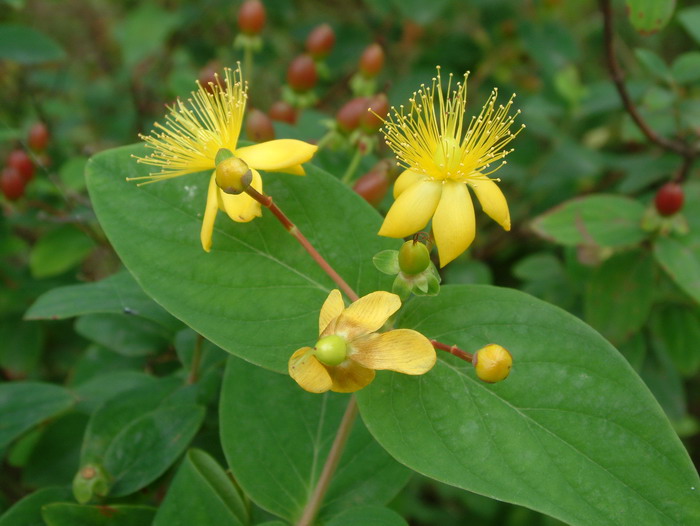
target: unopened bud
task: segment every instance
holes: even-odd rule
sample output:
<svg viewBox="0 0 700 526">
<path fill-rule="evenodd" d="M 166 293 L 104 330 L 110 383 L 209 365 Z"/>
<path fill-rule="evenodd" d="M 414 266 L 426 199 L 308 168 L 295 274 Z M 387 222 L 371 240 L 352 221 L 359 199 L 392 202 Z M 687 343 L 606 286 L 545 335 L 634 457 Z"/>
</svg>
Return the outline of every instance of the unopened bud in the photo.
<svg viewBox="0 0 700 526">
<path fill-rule="evenodd" d="M 242 160 L 232 155 L 229 157 L 224 153 L 229 151 L 222 148 L 217 154 L 216 177 L 216 182 L 220 189 L 226 193 L 231 194 L 239 194 L 245 191 L 252 183 L 252 173 L 247 164 Z M 220 156 L 223 159 L 219 160 Z"/>
<path fill-rule="evenodd" d="M 499 382 L 508 377 L 513 362 L 512 355 L 502 346 L 495 344 L 489 344 L 478 351 L 473 356 L 472 363 L 475 368 L 478 378 L 487 383 L 494 383 Z"/>
</svg>

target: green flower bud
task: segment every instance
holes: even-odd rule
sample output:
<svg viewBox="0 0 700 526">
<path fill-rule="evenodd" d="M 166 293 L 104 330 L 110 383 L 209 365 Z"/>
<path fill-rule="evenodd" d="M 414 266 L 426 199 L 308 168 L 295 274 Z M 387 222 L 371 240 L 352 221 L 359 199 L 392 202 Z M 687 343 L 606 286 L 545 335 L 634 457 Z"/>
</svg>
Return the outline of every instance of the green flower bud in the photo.
<svg viewBox="0 0 700 526">
<path fill-rule="evenodd" d="M 477 376 L 483 381 L 489 383 L 494 383 L 499 382 L 508 377 L 513 361 L 512 356 L 506 349 L 499 345 L 495 344 L 489 344 L 478 351 L 473 356 L 472 363 L 475 368 Z"/>
<path fill-rule="evenodd" d="M 430 263 L 430 256 L 427 247 L 423 243 L 410 240 L 403 244 L 399 251 L 398 259 L 400 268 L 403 273 L 409 275 L 414 275 L 422 272 L 427 269 Z"/>
<path fill-rule="evenodd" d="M 96 464 L 86 464 L 78 471 L 73 480 L 73 493 L 75 498 L 79 503 L 84 504 L 92 500 L 97 497 L 103 497 L 107 495 L 110 488 L 110 484 L 107 476 L 102 467 Z"/>
<path fill-rule="evenodd" d="M 314 353 L 317 359 L 322 363 L 329 366 L 336 366 L 340 364 L 346 359 L 347 353 L 347 345 L 344 339 L 336 335 L 329 335 L 319 340 L 314 347 Z"/>
<path fill-rule="evenodd" d="M 216 169 L 216 182 L 220 189 L 226 193 L 231 194 L 239 194 L 245 191 L 250 185 L 252 181 L 252 173 L 246 163 L 242 160 L 234 156 L 226 149 L 220 149 L 216 157 L 217 162 Z"/>
</svg>

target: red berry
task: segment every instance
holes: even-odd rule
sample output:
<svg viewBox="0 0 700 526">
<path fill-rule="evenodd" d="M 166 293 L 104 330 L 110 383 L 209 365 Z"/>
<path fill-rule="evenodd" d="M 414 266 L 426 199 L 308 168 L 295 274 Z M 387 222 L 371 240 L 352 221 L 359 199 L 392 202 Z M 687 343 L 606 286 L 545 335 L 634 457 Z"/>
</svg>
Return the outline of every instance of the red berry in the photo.
<svg viewBox="0 0 700 526">
<path fill-rule="evenodd" d="M 302 92 L 308 91 L 316 85 L 317 79 L 317 73 L 315 64 L 312 58 L 308 55 L 300 55 L 293 60 L 287 71 L 287 82 L 295 91 Z"/>
<path fill-rule="evenodd" d="M 14 201 L 20 198 L 24 193 L 26 184 L 26 180 L 19 171 L 19 170 L 12 166 L 6 166 L 0 177 L 0 188 L 7 199 Z"/>
<path fill-rule="evenodd" d="M 206 90 L 211 93 L 215 93 L 212 84 L 215 86 L 221 82 L 217 77 L 217 72 L 222 68 L 218 61 L 211 61 L 204 66 L 199 72 L 198 79 L 199 84 Z"/>
<path fill-rule="evenodd" d="M 285 101 L 276 101 L 270 108 L 268 112 L 270 118 L 274 120 L 285 122 L 294 125 L 297 119 L 297 110 Z"/>
<path fill-rule="evenodd" d="M 340 129 L 343 131 L 348 133 L 354 131 L 359 125 L 361 119 L 369 106 L 369 99 L 365 97 L 358 97 L 352 99 L 342 106 L 336 115 L 336 120 Z"/>
<path fill-rule="evenodd" d="M 665 216 L 670 216 L 681 210 L 684 200 L 684 195 L 682 187 L 678 183 L 670 182 L 662 186 L 657 192 L 655 199 L 655 206 L 660 215 Z"/>
<path fill-rule="evenodd" d="M 263 28 L 266 21 L 266 12 L 262 3 L 258 0 L 246 0 L 239 9 L 238 14 L 238 25 L 242 32 L 251 35 L 257 35 Z"/>
<path fill-rule="evenodd" d="M 262 142 L 272 140 L 275 138 L 275 131 L 271 119 L 263 112 L 257 109 L 251 109 L 248 113 L 246 123 L 246 132 L 249 139 L 255 142 Z"/>
<path fill-rule="evenodd" d="M 383 199 L 389 188 L 389 180 L 388 175 L 389 163 L 385 162 L 380 162 L 369 171 L 358 179 L 353 186 L 354 191 L 357 193 L 373 206 L 377 206 Z"/>
<path fill-rule="evenodd" d="M 49 141 L 49 133 L 46 125 L 42 122 L 36 122 L 30 129 L 28 135 L 28 145 L 34 150 L 39 152 L 45 150 Z"/>
<path fill-rule="evenodd" d="M 7 165 L 15 168 L 26 181 L 28 181 L 32 179 L 34 175 L 34 164 L 26 152 L 18 149 L 11 152 L 7 161 Z"/>
<path fill-rule="evenodd" d="M 321 59 L 327 56 L 331 51 L 335 43 L 335 33 L 329 24 L 322 24 L 313 29 L 307 38 L 306 43 L 306 49 L 313 58 Z"/>
<path fill-rule="evenodd" d="M 384 52 L 380 45 L 376 43 L 373 43 L 365 49 L 360 58 L 359 68 L 366 76 L 373 77 L 377 75 L 381 70 L 383 66 L 385 57 Z"/>
<path fill-rule="evenodd" d="M 383 119 L 387 114 L 389 110 L 389 105 L 388 100 L 385 94 L 378 94 L 370 99 L 369 109 L 364 112 L 361 119 L 361 125 L 366 132 L 372 133 L 376 133 L 383 124 Z"/>
</svg>

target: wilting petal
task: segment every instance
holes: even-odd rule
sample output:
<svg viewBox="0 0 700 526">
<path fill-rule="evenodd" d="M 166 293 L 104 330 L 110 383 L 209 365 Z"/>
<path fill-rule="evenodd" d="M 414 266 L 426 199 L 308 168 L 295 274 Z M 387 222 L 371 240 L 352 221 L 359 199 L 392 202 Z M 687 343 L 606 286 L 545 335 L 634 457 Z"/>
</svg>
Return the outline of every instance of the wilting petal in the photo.
<svg viewBox="0 0 700 526">
<path fill-rule="evenodd" d="M 365 367 L 377 370 L 387 369 L 406 374 L 416 375 L 423 374 L 431 369 L 436 361 L 436 351 L 428 339 L 416 331 L 408 329 L 397 329 L 385 333 L 372 335 L 355 341 L 352 345 L 353 350 L 349 357 Z"/>
<path fill-rule="evenodd" d="M 249 167 L 259 170 L 278 171 L 285 171 L 289 169 L 298 174 L 298 165 L 309 161 L 317 150 L 317 146 L 302 141 L 291 139 L 280 139 L 240 148 L 235 151 L 234 155 L 240 158 L 247 163 Z"/>
<path fill-rule="evenodd" d="M 203 249 L 207 252 L 211 250 L 213 230 L 216 217 L 219 208 L 217 195 L 218 189 L 215 179 L 215 174 L 212 174 L 209 185 L 205 210 L 200 234 L 200 238 Z"/>
<path fill-rule="evenodd" d="M 335 392 L 346 393 L 354 392 L 368 385 L 375 378 L 375 371 L 364 367 L 350 360 L 347 360 L 340 365 L 333 367 L 329 367 L 329 372 L 332 378 L 332 385 L 331 390 Z"/>
<path fill-rule="evenodd" d="M 328 370 L 324 365 L 320 363 L 312 353 L 312 348 L 308 347 L 303 347 L 295 352 L 290 359 L 288 363 L 288 370 L 290 375 L 301 387 L 307 391 L 315 393 L 320 393 L 328 391 L 334 385 Z"/>
<path fill-rule="evenodd" d="M 484 212 L 500 225 L 507 231 L 511 229 L 511 223 L 507 201 L 504 195 L 496 183 L 489 179 L 477 179 L 479 180 L 470 181 L 469 184 L 476 195 L 482 207 Z"/>
<path fill-rule="evenodd" d="M 393 195 L 394 199 L 398 198 L 400 194 L 404 192 L 407 188 L 423 180 L 428 178 L 424 175 L 409 168 L 399 175 L 394 184 L 393 191 Z"/>
<path fill-rule="evenodd" d="M 466 250 L 472 242 L 475 236 L 475 221 L 473 205 L 465 184 L 456 182 L 446 181 L 443 189 L 442 196 L 435 212 L 432 226 L 436 244 L 438 248 L 440 264 L 442 268 Z"/>
<path fill-rule="evenodd" d="M 319 335 L 324 336 L 328 334 L 333 334 L 335 323 L 330 324 L 342 313 L 345 307 L 340 291 L 337 289 L 333 289 L 325 301 L 321 309 L 319 319 Z"/>
<path fill-rule="evenodd" d="M 262 216 L 260 203 L 245 193 L 235 195 L 225 193 L 219 189 L 219 197 L 221 206 L 231 219 L 237 222 L 248 222 L 255 218 Z M 255 170 L 251 170 L 253 176 L 252 187 L 260 193 L 262 193 L 262 180 L 260 174 Z"/>
<path fill-rule="evenodd" d="M 399 310 L 401 306 L 400 298 L 395 294 L 384 291 L 377 291 L 360 298 L 343 311 L 336 322 L 335 333 L 343 337 L 350 342 L 357 337 L 374 332 L 381 328 L 392 314 Z"/>
<path fill-rule="evenodd" d="M 391 207 L 378 234 L 380 235 L 397 238 L 402 238 L 415 233 L 424 228 L 435 211 L 441 196 L 443 184 L 439 182 L 427 180 L 412 185 L 403 191 Z"/>
</svg>

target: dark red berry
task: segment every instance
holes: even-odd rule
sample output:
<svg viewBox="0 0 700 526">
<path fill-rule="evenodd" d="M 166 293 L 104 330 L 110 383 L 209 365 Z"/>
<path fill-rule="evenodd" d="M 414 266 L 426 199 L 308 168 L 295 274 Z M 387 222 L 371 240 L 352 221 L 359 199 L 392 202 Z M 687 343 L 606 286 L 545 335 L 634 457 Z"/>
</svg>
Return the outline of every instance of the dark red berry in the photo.
<svg viewBox="0 0 700 526">
<path fill-rule="evenodd" d="M 371 98 L 369 104 L 369 109 L 364 112 L 361 119 L 362 128 L 369 133 L 376 133 L 383 124 L 383 120 L 386 116 L 389 110 L 389 105 L 388 100 L 385 94 L 378 94 Z"/>
<path fill-rule="evenodd" d="M 682 187 L 678 183 L 670 182 L 662 186 L 657 192 L 655 198 L 655 206 L 660 215 L 665 216 L 670 216 L 681 210 L 684 202 L 684 195 Z"/>
<path fill-rule="evenodd" d="M 390 186 L 388 174 L 389 164 L 386 162 L 380 162 L 368 172 L 359 178 L 353 186 L 354 191 L 357 193 L 373 206 L 377 206 L 382 201 Z"/>
<path fill-rule="evenodd" d="M 274 120 L 285 122 L 294 125 L 297 119 L 297 112 L 295 108 L 285 101 L 278 101 L 273 103 L 268 112 L 270 118 Z"/>
<path fill-rule="evenodd" d="M 5 197 L 9 200 L 13 201 L 19 199 L 24 193 L 26 184 L 26 180 L 19 171 L 19 170 L 12 166 L 6 166 L 4 169 L 0 178 L 0 188 Z"/>
<path fill-rule="evenodd" d="M 308 91 L 316 85 L 317 79 L 317 73 L 314 61 L 309 55 L 300 55 L 293 60 L 287 71 L 287 82 L 295 91 L 302 92 Z"/>
<path fill-rule="evenodd" d="M 34 165 L 31 159 L 25 151 L 17 149 L 11 152 L 7 161 L 7 165 L 15 168 L 23 178 L 27 181 L 31 180 L 34 175 Z"/>
<path fill-rule="evenodd" d="M 45 150 L 49 141 L 49 134 L 47 126 L 42 122 L 36 122 L 30 129 L 28 135 L 28 145 L 34 150 L 38 152 Z"/>
<path fill-rule="evenodd" d="M 212 86 L 216 86 L 222 80 L 217 78 L 217 72 L 221 70 L 221 64 L 217 61 L 211 61 L 204 66 L 199 72 L 198 79 L 199 84 L 206 90 L 211 93 L 214 93 L 215 88 Z"/>
<path fill-rule="evenodd" d="M 336 120 L 340 129 L 343 131 L 348 133 L 354 131 L 359 125 L 361 119 L 369 106 L 369 99 L 365 97 L 358 97 L 352 99 L 342 106 L 336 115 Z"/>
<path fill-rule="evenodd" d="M 239 9 L 238 14 L 238 25 L 242 32 L 251 35 L 257 35 L 263 28 L 266 21 L 266 12 L 262 3 L 258 0 L 246 0 Z"/>
<path fill-rule="evenodd" d="M 262 142 L 272 140 L 275 138 L 275 132 L 272 121 L 268 115 L 257 109 L 251 109 L 248 113 L 246 121 L 246 132 L 249 139 L 255 142 Z"/>
<path fill-rule="evenodd" d="M 359 68 L 366 76 L 373 77 L 377 75 L 382 69 L 385 57 L 384 52 L 380 45 L 376 43 L 373 43 L 364 50 L 360 59 Z"/>
<path fill-rule="evenodd" d="M 306 43 L 306 49 L 311 56 L 316 59 L 321 59 L 327 56 L 331 51 L 335 43 L 335 33 L 329 24 L 322 24 L 313 29 L 307 38 Z"/>
</svg>

